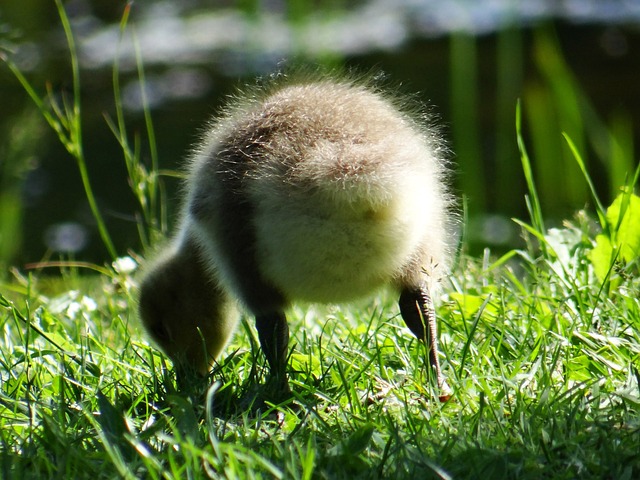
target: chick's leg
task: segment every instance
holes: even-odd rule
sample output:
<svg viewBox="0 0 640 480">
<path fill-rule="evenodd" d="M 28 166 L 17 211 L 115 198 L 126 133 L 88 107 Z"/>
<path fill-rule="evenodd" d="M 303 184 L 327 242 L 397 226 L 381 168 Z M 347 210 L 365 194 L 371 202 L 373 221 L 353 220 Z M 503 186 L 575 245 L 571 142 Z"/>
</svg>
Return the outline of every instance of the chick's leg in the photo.
<svg viewBox="0 0 640 480">
<path fill-rule="evenodd" d="M 273 312 L 275 313 L 261 314 L 256 316 L 256 325 L 261 346 L 269 364 L 271 373 L 271 382 L 275 382 L 275 388 L 284 392 L 290 392 L 286 373 L 289 333 L 289 329 L 285 315 L 281 312 Z"/>
<path fill-rule="evenodd" d="M 402 317 L 406 324 L 415 336 L 426 343 L 428 351 L 430 367 L 435 374 L 438 387 L 441 391 L 440 400 L 447 400 L 449 395 L 447 384 L 442 374 L 439 362 L 438 337 L 435 311 L 432 300 L 426 285 L 422 285 L 417 287 L 403 289 L 399 300 L 399 305 Z"/>
</svg>

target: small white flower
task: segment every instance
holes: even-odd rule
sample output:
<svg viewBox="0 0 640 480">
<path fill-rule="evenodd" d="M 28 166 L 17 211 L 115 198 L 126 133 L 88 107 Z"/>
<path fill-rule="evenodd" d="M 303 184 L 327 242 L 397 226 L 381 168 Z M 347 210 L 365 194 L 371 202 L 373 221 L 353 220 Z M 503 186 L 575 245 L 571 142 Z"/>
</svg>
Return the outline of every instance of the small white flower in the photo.
<svg viewBox="0 0 640 480">
<path fill-rule="evenodd" d="M 80 303 L 84 311 L 88 312 L 92 312 L 96 310 L 97 308 L 97 304 L 94 299 L 91 298 L 87 296 L 83 296 L 80 301 Z"/>
<path fill-rule="evenodd" d="M 125 275 L 131 273 L 136 270 L 137 266 L 138 266 L 134 259 L 129 256 L 125 256 L 117 259 L 112 263 L 113 268 L 117 273 Z"/>
<path fill-rule="evenodd" d="M 74 319 L 75 319 L 77 315 L 80 311 L 81 309 L 81 304 L 78 302 L 74 301 L 69 304 L 69 305 L 66 310 L 66 314 L 69 318 Z"/>
<path fill-rule="evenodd" d="M 94 299 L 85 295 L 80 295 L 77 290 L 72 290 L 52 300 L 49 306 L 49 312 L 56 314 L 63 314 L 74 321 L 77 318 L 79 314 L 87 314 L 96 310 L 99 307 Z"/>
</svg>

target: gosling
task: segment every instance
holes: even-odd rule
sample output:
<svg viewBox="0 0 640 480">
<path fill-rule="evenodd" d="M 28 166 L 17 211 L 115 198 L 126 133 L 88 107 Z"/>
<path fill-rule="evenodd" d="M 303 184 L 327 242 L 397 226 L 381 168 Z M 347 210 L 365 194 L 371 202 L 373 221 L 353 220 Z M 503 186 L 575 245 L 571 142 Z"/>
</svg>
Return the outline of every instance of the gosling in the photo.
<svg viewBox="0 0 640 480">
<path fill-rule="evenodd" d="M 271 380 L 288 392 L 286 373 L 289 332 L 285 312 L 292 301 L 339 303 L 357 299 L 386 286 L 398 291 L 401 316 L 414 335 L 427 344 L 430 366 L 440 389 L 447 388 L 439 364 L 437 327 L 432 295 L 437 282 L 447 271 L 451 209 L 442 144 L 429 125 L 406 112 L 399 102 L 358 81 L 321 78 L 297 81 L 277 80 L 235 101 L 220 118 L 211 122 L 188 167 L 185 202 L 179 227 L 168 247 L 149 265 L 140 285 L 139 313 L 147 332 L 178 368 L 190 368 L 205 375 L 234 332 L 238 320 L 237 301 L 255 317 L 260 344 L 269 364 Z"/>
</svg>

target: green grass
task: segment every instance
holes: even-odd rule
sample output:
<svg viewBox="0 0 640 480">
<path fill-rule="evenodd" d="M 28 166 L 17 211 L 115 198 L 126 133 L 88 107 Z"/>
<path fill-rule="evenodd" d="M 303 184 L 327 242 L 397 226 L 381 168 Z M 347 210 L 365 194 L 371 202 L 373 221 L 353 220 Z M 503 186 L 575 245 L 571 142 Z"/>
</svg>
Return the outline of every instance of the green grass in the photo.
<svg viewBox="0 0 640 480">
<path fill-rule="evenodd" d="M 640 171 L 628 172 L 626 184 L 608 210 L 597 197 L 578 146 L 566 135 L 566 147 L 584 178 L 581 188 L 591 191 L 597 210 L 590 215 L 581 211 L 561 228 L 547 230 L 534 172 L 521 132 L 519 108 L 516 127 L 528 195 L 530 221 L 520 221 L 526 246 L 495 259 L 489 251 L 482 260 L 461 256 L 450 277 L 444 282 L 438 310 L 444 371 L 454 392 L 449 403 L 439 403 L 424 370 L 425 351 L 399 320 L 395 299 L 384 293 L 352 307 L 297 307 L 289 313 L 292 351 L 289 367 L 295 399 L 256 410 L 245 403 L 268 373 L 250 319 L 244 322 L 211 375 L 211 383 L 178 390 L 170 363 L 147 341 L 135 316 L 136 274 L 132 260 L 122 258 L 104 266 L 65 261 L 56 277 L 37 270 L 28 275 L 13 269 L 13 278 L 0 286 L 0 478 L 16 478 L 280 478 L 284 479 L 341 478 L 480 478 L 484 479 L 597 478 L 631 479 L 640 476 L 640 375 L 636 367 L 640 353 L 640 199 L 632 194 Z M 140 206 L 140 234 L 145 246 L 166 223 L 156 154 L 147 167 L 139 160 L 141 138 L 129 140 L 121 109 L 117 106 L 115 120 L 107 120 L 123 153 Z M 13 70 L 82 171 L 86 159 L 82 156 L 78 72 L 74 69 L 74 100 L 61 106 L 50 102 L 49 92 L 42 98 L 18 70 Z M 119 106 L 118 65 L 114 66 L 114 95 Z M 623 142 L 614 142 L 618 157 L 630 156 Z M 146 134 L 153 146 L 153 124 L 147 111 Z M 114 256 L 106 229 L 100 230 L 106 249 Z M 82 177 L 88 196 L 92 193 L 89 178 Z M 71 46 L 72 37 L 60 6 Z M 138 75 L 145 81 L 141 60 Z"/>
<path fill-rule="evenodd" d="M 296 309 L 290 312 L 293 354 L 290 363 L 295 401 L 258 412 L 236 408 L 236 399 L 264 380 L 265 367 L 251 326 L 241 327 L 212 377 L 223 386 L 205 402 L 204 392 L 177 392 L 169 364 L 146 340 L 135 319 L 134 282 L 129 274 L 109 269 L 104 274 L 87 278 L 72 272 L 51 286 L 36 278 L 20 278 L 2 300 L 2 384 L 0 390 L 0 474 L 4 478 L 113 478 L 118 476 L 160 478 L 406 478 L 635 478 L 640 470 L 640 400 L 636 365 L 640 351 L 640 309 L 638 276 L 627 275 L 613 292 L 605 294 L 586 255 L 594 247 L 589 225 L 582 216 L 579 223 L 546 234 L 547 258 L 519 251 L 518 273 L 509 263 L 484 264 L 468 258 L 454 271 L 439 308 L 444 368 L 454 392 L 450 403 L 436 401 L 422 370 L 424 351 L 399 320 L 393 298 L 383 295 L 356 308 Z"/>
</svg>

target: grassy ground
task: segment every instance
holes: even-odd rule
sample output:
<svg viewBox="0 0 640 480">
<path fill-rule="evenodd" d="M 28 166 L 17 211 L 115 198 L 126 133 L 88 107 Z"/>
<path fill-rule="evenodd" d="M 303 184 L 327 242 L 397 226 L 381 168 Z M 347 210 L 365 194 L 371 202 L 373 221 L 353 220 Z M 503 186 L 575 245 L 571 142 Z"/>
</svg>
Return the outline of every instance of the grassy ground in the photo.
<svg viewBox="0 0 640 480">
<path fill-rule="evenodd" d="M 256 412 L 234 409 L 234 402 L 263 379 L 264 367 L 252 327 L 241 328 L 212 377 L 222 383 L 219 391 L 176 392 L 173 374 L 161 355 L 147 343 L 135 319 L 131 262 L 121 261 L 101 274 L 88 277 L 72 269 L 51 285 L 44 276 L 19 277 L 5 288 L 1 302 L 0 475 L 5 478 L 338 478 L 636 478 L 640 470 L 640 398 L 636 365 L 640 349 L 639 279 L 620 271 L 609 281 L 610 291 L 597 279 L 588 252 L 594 248 L 589 223 L 582 217 L 564 229 L 551 231 L 544 237 L 547 253 L 534 257 L 526 251 L 518 252 L 517 272 L 509 262 L 492 264 L 463 259 L 445 286 L 439 310 L 444 368 L 454 392 L 451 401 L 439 404 L 425 376 L 422 347 L 402 325 L 392 298 L 385 295 L 352 308 L 298 308 L 290 313 L 294 351 L 290 363 L 296 400 Z"/>
<path fill-rule="evenodd" d="M 301 478 L 445 478 L 601 478 L 630 479 L 640 477 L 640 393 L 639 388 L 640 320 L 640 199 L 632 194 L 639 171 L 608 210 L 594 197 L 593 221 L 583 212 L 559 229 L 546 229 L 527 152 L 521 142 L 521 156 L 529 190 L 530 225 L 520 222 L 527 245 L 500 258 L 471 259 L 463 255 L 443 287 L 438 309 L 444 372 L 453 391 L 451 401 L 440 403 L 427 378 L 423 350 L 398 317 L 395 301 L 388 293 L 352 307 L 298 307 L 290 313 L 293 352 L 289 364 L 295 400 L 255 411 L 245 404 L 267 373 L 250 320 L 244 323 L 223 356 L 209 383 L 178 390 L 170 364 L 146 341 L 135 314 L 135 262 L 126 257 L 104 267 L 67 263 L 53 279 L 47 271 L 13 272 L 12 279 L 0 285 L 0 478 Z M 77 164 L 105 247 L 116 255 L 92 195 L 82 145 L 79 73 L 70 28 L 66 22 L 74 76 L 74 95 L 61 106 L 48 94 L 42 98 L 11 63 L 7 63 Z M 146 169 L 137 157 L 139 139 L 129 142 L 120 105 L 117 64 L 114 68 L 115 118 L 108 121 L 122 149 L 141 208 L 141 236 L 144 246 L 153 242 L 153 231 L 161 230 L 164 223 L 156 159 Z M 147 136 L 153 146 L 153 124 L 147 115 Z M 572 150 L 578 165 L 589 179 L 577 150 Z"/>
</svg>

